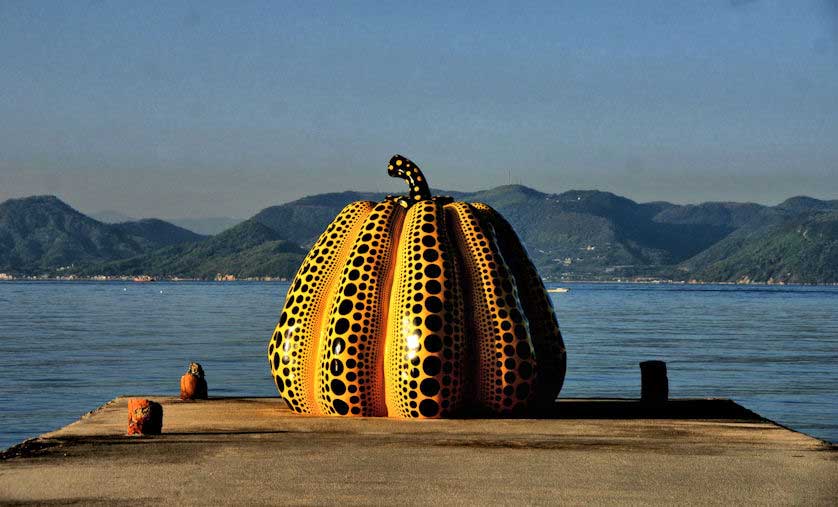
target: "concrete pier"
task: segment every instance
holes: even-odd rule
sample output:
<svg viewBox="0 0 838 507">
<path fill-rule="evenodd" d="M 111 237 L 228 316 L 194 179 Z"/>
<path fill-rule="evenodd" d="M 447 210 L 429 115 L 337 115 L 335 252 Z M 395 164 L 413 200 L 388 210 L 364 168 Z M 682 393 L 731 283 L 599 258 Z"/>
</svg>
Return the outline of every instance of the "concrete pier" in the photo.
<svg viewBox="0 0 838 507">
<path fill-rule="evenodd" d="M 189 403 L 172 397 L 141 396 L 162 403 L 164 411 L 162 436 L 126 437 L 127 397 L 119 397 L 74 423 L 8 450 L 0 460 L 0 503 L 95 504 L 425 504 L 447 502 L 463 504 L 670 504 L 674 503 L 753 504 L 833 504 L 838 496 L 838 454 L 834 446 L 766 421 L 729 400 L 672 400 L 651 408 L 632 400 L 561 400 L 550 419 L 404 421 L 385 419 L 308 417 L 291 414 L 277 398 L 219 398 Z"/>
</svg>

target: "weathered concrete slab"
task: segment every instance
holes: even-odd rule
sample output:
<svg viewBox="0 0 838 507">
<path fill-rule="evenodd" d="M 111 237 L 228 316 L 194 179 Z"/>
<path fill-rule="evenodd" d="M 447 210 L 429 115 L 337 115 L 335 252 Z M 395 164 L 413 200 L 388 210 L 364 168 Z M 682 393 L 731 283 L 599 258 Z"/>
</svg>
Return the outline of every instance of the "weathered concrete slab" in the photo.
<svg viewBox="0 0 838 507">
<path fill-rule="evenodd" d="M 833 446 L 762 420 L 728 400 L 679 400 L 653 410 L 637 402 L 622 400 L 564 400 L 557 405 L 556 419 L 412 421 L 308 417 L 291 414 L 276 398 L 233 398 L 194 402 L 151 396 L 164 405 L 164 435 L 153 437 L 126 437 L 127 397 L 119 398 L 70 425 L 11 450 L 0 463 L 0 501 L 7 503 L 150 503 L 413 504 L 448 502 L 472 504 L 639 503 L 758 503 L 833 504 L 838 496 L 838 454 Z"/>
</svg>

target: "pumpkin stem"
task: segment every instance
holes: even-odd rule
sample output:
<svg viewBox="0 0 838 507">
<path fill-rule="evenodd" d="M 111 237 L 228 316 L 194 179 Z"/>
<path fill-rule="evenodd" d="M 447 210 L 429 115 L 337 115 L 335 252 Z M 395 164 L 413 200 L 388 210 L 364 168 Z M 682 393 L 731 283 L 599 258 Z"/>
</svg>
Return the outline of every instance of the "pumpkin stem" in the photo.
<svg viewBox="0 0 838 507">
<path fill-rule="evenodd" d="M 424 200 L 429 200 L 432 198 L 428 184 L 420 168 L 414 163 L 408 159 L 398 154 L 392 157 L 388 166 L 388 175 L 392 177 L 396 177 L 404 179 L 410 189 L 409 199 L 401 201 L 407 205 Z"/>
</svg>

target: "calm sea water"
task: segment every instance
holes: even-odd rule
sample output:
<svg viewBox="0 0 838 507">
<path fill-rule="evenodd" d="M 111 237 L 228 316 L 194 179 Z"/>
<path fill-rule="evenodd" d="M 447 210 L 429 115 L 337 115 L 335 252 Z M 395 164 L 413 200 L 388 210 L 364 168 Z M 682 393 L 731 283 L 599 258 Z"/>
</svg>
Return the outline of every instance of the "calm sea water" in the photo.
<svg viewBox="0 0 838 507">
<path fill-rule="evenodd" d="M 265 356 L 266 344 L 275 324 L 287 287 L 286 283 L 238 283 L 0 282 L 0 449 L 71 422 L 84 413 L 121 394 L 178 394 L 180 377 L 192 359 L 203 363 L 212 395 L 276 396 Z M 552 295 L 567 343 L 569 367 L 563 397 L 638 397 L 640 386 L 638 361 L 658 358 L 668 363 L 671 397 L 730 397 L 766 417 L 822 439 L 838 441 L 838 287 L 760 287 L 605 284 L 568 284 L 571 292 Z"/>
</svg>

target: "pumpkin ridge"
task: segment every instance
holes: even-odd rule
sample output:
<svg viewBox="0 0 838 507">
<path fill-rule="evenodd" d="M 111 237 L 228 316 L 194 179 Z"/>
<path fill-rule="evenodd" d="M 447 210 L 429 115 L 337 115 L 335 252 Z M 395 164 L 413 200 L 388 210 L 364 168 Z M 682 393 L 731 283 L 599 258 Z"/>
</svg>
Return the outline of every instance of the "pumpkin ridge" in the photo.
<svg viewBox="0 0 838 507">
<path fill-rule="evenodd" d="M 394 253 L 394 262 L 390 282 L 390 296 L 388 300 L 385 339 L 382 364 L 384 375 L 385 398 L 388 416 L 397 417 L 406 417 L 404 413 L 398 409 L 398 401 L 390 401 L 397 397 L 394 392 L 401 381 L 392 378 L 390 374 L 392 359 L 397 353 L 392 348 L 397 346 L 395 336 L 410 332 L 406 328 L 399 332 L 399 323 L 402 319 L 399 303 L 403 296 L 404 290 L 403 286 L 404 282 L 400 274 L 404 272 L 405 256 L 402 251 L 405 244 L 405 239 L 401 237 L 407 232 L 406 224 L 411 216 L 409 207 L 400 224 L 399 238 Z"/>
<path fill-rule="evenodd" d="M 389 415 L 397 417 L 424 418 L 442 417 L 456 411 L 462 402 L 463 365 L 467 353 L 462 325 L 462 301 L 454 279 L 453 265 L 450 254 L 452 248 L 445 233 L 446 224 L 442 204 L 433 200 L 426 200 L 409 207 L 405 217 L 398 251 L 389 312 L 388 337 L 385 347 L 385 385 Z"/>
<path fill-rule="evenodd" d="M 493 224 L 497 231 L 502 250 L 509 253 L 509 266 L 518 284 L 522 306 L 529 323 L 535 356 L 539 366 L 537 379 L 536 400 L 539 409 L 548 409 L 552 407 L 561 390 L 566 372 L 566 351 L 555 310 L 542 280 L 514 230 L 505 218 L 488 205 L 481 203 L 472 203 L 475 208 L 483 219 Z"/>
<path fill-rule="evenodd" d="M 495 238 L 496 233 L 490 224 L 483 224 L 472 206 L 461 201 L 445 205 L 457 233 L 459 250 L 463 253 L 464 275 L 467 297 L 473 311 L 470 333 L 474 340 L 474 351 L 477 361 L 477 368 L 475 378 L 476 401 L 485 408 L 495 413 L 502 414 L 523 413 L 534 393 L 533 387 L 536 365 L 527 321 L 522 311 L 514 278 L 511 274 Z"/>
<path fill-rule="evenodd" d="M 454 286 L 458 288 L 457 303 L 463 335 L 463 358 L 460 391 L 461 400 L 458 405 L 458 411 L 463 414 L 467 414 L 474 406 L 476 387 L 474 380 L 476 373 L 475 354 L 473 348 L 473 342 L 470 321 L 472 317 L 468 314 L 473 310 L 469 306 L 470 299 L 468 286 L 463 283 L 465 273 L 463 253 L 458 242 L 456 228 L 451 222 L 451 216 L 446 206 L 453 200 L 449 198 L 440 199 L 435 197 L 435 200 L 441 204 L 445 227 L 444 233 L 448 246 L 448 254 L 451 264 L 451 277 Z"/>
<path fill-rule="evenodd" d="M 321 334 L 322 338 L 318 353 L 317 384 L 319 388 L 318 403 L 323 414 L 381 416 L 386 414 L 382 371 L 377 368 L 383 338 L 381 330 L 383 315 L 381 308 L 382 293 L 386 290 L 386 276 L 389 266 L 391 244 L 393 240 L 393 223 L 398 224 L 403 209 L 392 201 L 385 201 L 377 204 L 362 222 L 356 236 L 348 241 L 351 245 L 342 267 L 342 271 L 329 300 Z"/>
<path fill-rule="evenodd" d="M 388 253 L 388 260 L 378 310 L 380 314 L 380 342 L 382 346 L 376 362 L 376 371 L 382 376 L 382 391 L 381 395 L 384 403 L 384 415 L 390 416 L 387 400 L 387 379 L 386 372 L 387 350 L 389 339 L 390 322 L 391 314 L 390 309 L 393 296 L 393 285 L 397 270 L 400 247 L 407 212 L 398 209 L 393 224 L 391 242 Z"/>
<path fill-rule="evenodd" d="M 346 239 L 358 228 L 372 207 L 372 203 L 368 201 L 359 201 L 347 205 L 321 235 L 302 263 L 286 295 L 285 304 L 268 349 L 272 373 L 279 392 L 289 408 L 299 413 L 319 414 L 314 387 L 314 371 L 320 339 L 319 332 L 323 315 L 323 308 L 329 300 L 328 292 L 335 279 L 334 275 L 341 256 L 345 256 Z"/>
<path fill-rule="evenodd" d="M 328 310 L 330 303 L 334 300 L 337 289 L 341 282 L 340 270 L 345 264 L 352 250 L 353 244 L 352 238 L 357 237 L 366 220 L 372 212 L 374 205 L 373 201 L 360 201 L 365 207 L 361 215 L 344 234 L 343 241 L 331 265 L 332 269 L 328 273 L 322 299 L 319 302 L 316 315 L 320 318 L 315 320 L 315 325 L 312 329 L 313 343 L 309 360 L 311 364 L 311 371 L 317 372 L 318 359 L 326 336 L 324 329 L 328 329 L 329 314 Z M 310 392 L 312 403 L 319 408 L 316 375 L 311 375 Z M 322 414 L 321 410 L 317 411 Z"/>
</svg>

